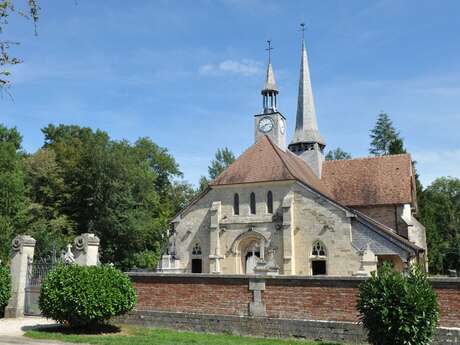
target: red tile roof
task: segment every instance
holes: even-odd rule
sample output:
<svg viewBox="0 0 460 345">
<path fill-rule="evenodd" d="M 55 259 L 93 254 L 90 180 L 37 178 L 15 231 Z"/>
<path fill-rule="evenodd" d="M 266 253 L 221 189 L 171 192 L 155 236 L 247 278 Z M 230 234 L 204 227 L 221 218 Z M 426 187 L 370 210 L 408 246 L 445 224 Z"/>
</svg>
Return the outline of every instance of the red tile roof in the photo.
<svg viewBox="0 0 460 345">
<path fill-rule="evenodd" d="M 292 180 L 297 180 L 323 194 L 331 198 L 329 191 L 321 180 L 316 176 L 308 165 L 301 159 L 289 151 L 283 151 L 270 140 L 268 136 L 263 136 L 253 145 L 247 150 L 232 164 L 209 184 L 212 186 L 261 182 Z"/>
<path fill-rule="evenodd" d="M 414 178 L 411 158 L 409 154 L 395 155 L 345 160 L 326 161 L 323 166 L 322 175 L 322 180 L 332 194 L 335 200 L 344 205 L 353 206 L 414 203 L 413 190 L 413 186 Z"/>
</svg>

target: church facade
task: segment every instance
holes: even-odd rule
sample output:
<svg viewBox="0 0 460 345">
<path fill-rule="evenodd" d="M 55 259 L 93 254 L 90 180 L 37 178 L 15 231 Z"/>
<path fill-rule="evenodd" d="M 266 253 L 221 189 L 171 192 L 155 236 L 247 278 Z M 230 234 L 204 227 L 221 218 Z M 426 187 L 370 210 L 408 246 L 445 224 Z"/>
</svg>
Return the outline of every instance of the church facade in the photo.
<svg viewBox="0 0 460 345">
<path fill-rule="evenodd" d="M 331 161 L 325 161 L 324 150 L 326 143 L 319 131 L 310 78 L 307 50 L 302 41 L 298 100 L 295 131 L 291 140 L 287 143 L 286 118 L 277 108 L 278 89 L 270 58 L 268 64 L 265 83 L 262 90 L 263 112 L 254 116 L 254 144 L 223 172 L 198 196 L 172 220 L 168 254 L 162 257 L 159 270 L 165 272 L 235 274 L 298 275 L 329 275 L 338 276 L 367 275 L 381 263 L 389 260 L 398 271 L 413 263 L 419 263 L 426 268 L 427 256 L 425 229 L 414 216 L 417 211 L 415 188 L 415 174 L 410 155 L 406 154 L 390 156 Z"/>
</svg>

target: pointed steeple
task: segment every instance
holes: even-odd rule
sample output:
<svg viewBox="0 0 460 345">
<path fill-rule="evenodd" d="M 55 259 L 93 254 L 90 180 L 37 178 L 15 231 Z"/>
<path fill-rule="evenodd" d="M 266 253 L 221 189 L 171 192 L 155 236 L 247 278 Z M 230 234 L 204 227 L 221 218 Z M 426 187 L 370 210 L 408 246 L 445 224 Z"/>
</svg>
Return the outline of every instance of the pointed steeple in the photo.
<svg viewBox="0 0 460 345">
<path fill-rule="evenodd" d="M 290 145 L 301 143 L 317 143 L 325 147 L 325 141 L 321 136 L 318 127 L 311 82 L 309 68 L 307 51 L 305 45 L 304 39 L 302 39 L 302 47 L 299 86 L 298 91 L 298 99 L 295 131 L 293 139 Z"/>
<path fill-rule="evenodd" d="M 268 48 L 267 48 L 269 56 L 265 83 L 261 91 L 263 98 L 263 105 L 264 113 L 272 113 L 276 112 L 277 102 L 277 95 L 279 92 L 276 82 L 271 61 L 271 51 L 273 48 L 271 45 L 271 41 L 267 40 Z"/>
<path fill-rule="evenodd" d="M 288 147 L 290 151 L 296 154 L 306 161 L 318 177 L 321 178 L 322 166 L 324 159 L 323 151 L 326 144 L 319 131 L 317 121 L 309 69 L 308 58 L 307 52 L 304 40 L 304 36 L 305 24 L 301 23 L 302 39 L 302 44 L 300 72 L 296 121 L 296 125 L 294 135 L 292 140 Z"/>
</svg>

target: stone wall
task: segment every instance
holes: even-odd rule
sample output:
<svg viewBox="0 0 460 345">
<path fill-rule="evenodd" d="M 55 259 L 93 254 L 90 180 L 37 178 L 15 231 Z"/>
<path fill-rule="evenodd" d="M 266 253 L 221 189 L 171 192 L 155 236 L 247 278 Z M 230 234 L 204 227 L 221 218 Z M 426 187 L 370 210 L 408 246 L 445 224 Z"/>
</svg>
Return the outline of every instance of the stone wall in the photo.
<svg viewBox="0 0 460 345">
<path fill-rule="evenodd" d="M 167 274 L 134 272 L 129 274 L 136 288 L 138 297 L 137 310 L 201 313 L 206 314 L 249 316 L 249 304 L 253 299 L 253 291 L 249 290 L 249 281 L 255 277 L 241 275 L 175 274 Z M 268 317 L 278 318 L 303 319 L 327 321 L 345 321 L 356 322 L 358 314 L 355 308 L 358 292 L 358 286 L 366 278 L 358 277 L 300 277 L 269 276 L 256 278 L 265 282 L 262 292 L 262 301 L 266 307 Z M 460 327 L 460 278 L 432 278 L 431 281 L 439 297 L 441 316 L 441 326 L 448 327 Z"/>
</svg>

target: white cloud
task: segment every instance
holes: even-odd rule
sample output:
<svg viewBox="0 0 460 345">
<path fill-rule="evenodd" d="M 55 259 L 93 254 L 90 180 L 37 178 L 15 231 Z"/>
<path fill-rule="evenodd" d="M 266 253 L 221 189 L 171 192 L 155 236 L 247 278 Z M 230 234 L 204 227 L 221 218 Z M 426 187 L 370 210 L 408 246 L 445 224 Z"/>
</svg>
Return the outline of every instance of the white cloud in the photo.
<svg viewBox="0 0 460 345">
<path fill-rule="evenodd" d="M 215 75 L 232 74 L 236 74 L 244 76 L 250 76 L 260 74 L 262 71 L 262 63 L 258 61 L 247 59 L 243 59 L 239 61 L 228 59 L 216 64 L 208 64 L 202 65 L 199 69 L 200 74 L 207 75 Z"/>
</svg>

